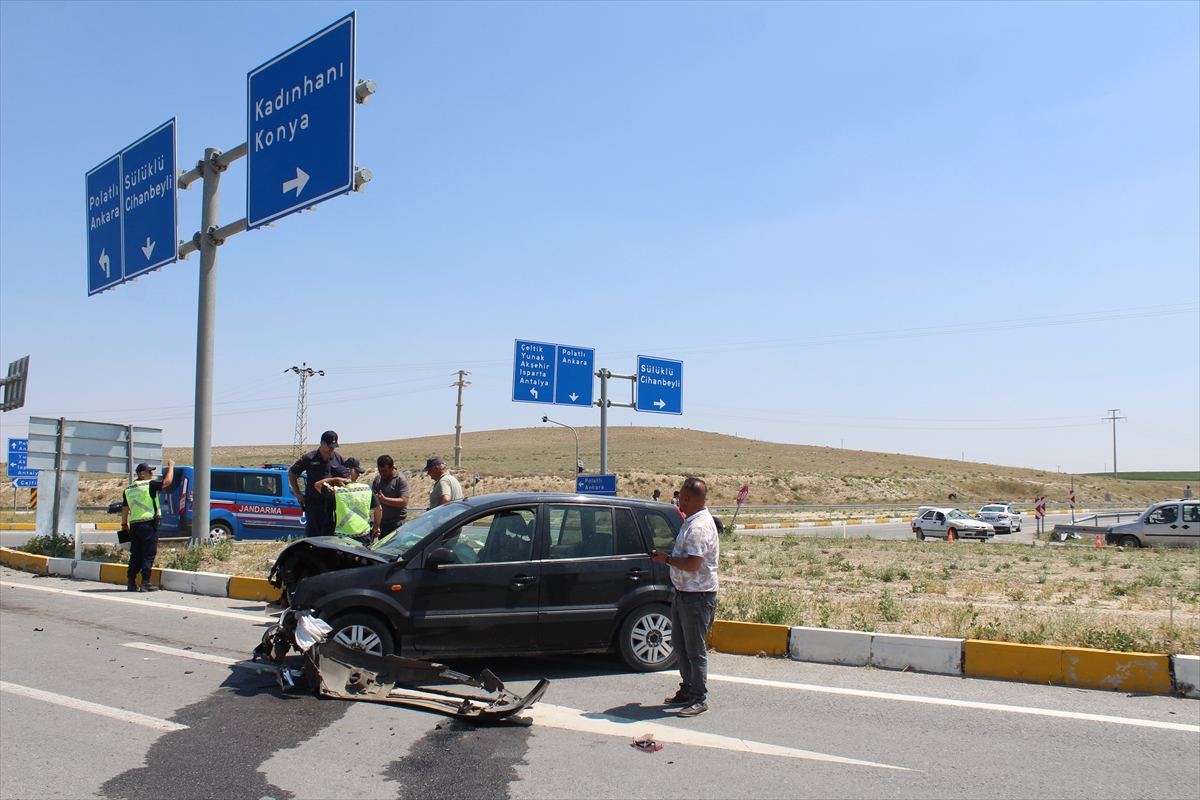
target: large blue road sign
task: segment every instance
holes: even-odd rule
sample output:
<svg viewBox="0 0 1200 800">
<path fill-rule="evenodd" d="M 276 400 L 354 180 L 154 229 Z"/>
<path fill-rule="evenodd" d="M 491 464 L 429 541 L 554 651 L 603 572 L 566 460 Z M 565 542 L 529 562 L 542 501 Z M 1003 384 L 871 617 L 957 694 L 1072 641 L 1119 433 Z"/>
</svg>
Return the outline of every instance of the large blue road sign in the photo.
<svg viewBox="0 0 1200 800">
<path fill-rule="evenodd" d="M 682 411 L 682 361 L 664 359 L 639 355 L 637 367 L 637 395 L 636 410 L 640 411 L 680 415 Z"/>
<path fill-rule="evenodd" d="M 351 190 L 354 182 L 355 16 L 353 12 L 308 39 L 248 73 L 247 227 L 252 229 Z"/>
<path fill-rule="evenodd" d="M 589 494 L 611 496 L 617 496 L 617 475 L 579 475 L 576 479 L 576 492 L 580 494 Z"/>
<path fill-rule="evenodd" d="M 176 184 L 176 119 L 171 119 L 86 174 L 88 249 L 88 294 L 93 295 L 178 260 L 178 222 Z"/>
<path fill-rule="evenodd" d="M 513 386 L 512 401 L 549 404 L 553 403 L 556 359 L 556 345 L 552 344 L 517 340 L 515 346 Z"/>
<path fill-rule="evenodd" d="M 18 479 L 36 479 L 37 470 L 27 468 L 28 444 L 28 439 L 15 439 L 9 438 L 8 443 L 7 468 L 7 477 Z"/>
<path fill-rule="evenodd" d="M 593 403 L 594 349 L 557 345 L 555 362 L 556 370 L 554 396 L 554 404 L 571 405 L 590 407 Z"/>
</svg>

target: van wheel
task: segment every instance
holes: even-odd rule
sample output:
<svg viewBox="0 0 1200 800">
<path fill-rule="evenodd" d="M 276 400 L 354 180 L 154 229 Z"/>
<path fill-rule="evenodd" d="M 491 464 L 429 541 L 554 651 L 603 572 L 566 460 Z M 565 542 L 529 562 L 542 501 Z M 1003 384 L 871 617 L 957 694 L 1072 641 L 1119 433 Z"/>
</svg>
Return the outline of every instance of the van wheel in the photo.
<svg viewBox="0 0 1200 800">
<path fill-rule="evenodd" d="M 1120 546 L 1127 548 L 1140 548 L 1141 546 L 1139 539 L 1132 535 L 1128 535 L 1121 538 L 1119 542 Z"/>
<path fill-rule="evenodd" d="M 919 541 L 925 541 L 925 536 L 923 530 L 918 527 L 915 531 L 915 538 Z"/>
<path fill-rule="evenodd" d="M 677 655 L 672 643 L 672 625 L 670 608 L 664 604 L 652 603 L 641 607 L 629 615 L 621 626 L 619 637 L 619 648 L 623 659 L 630 668 L 639 672 L 650 672 L 668 669 L 676 665 Z"/>
<path fill-rule="evenodd" d="M 947 533 L 947 541 L 952 542 L 957 540 L 957 533 L 954 528 L 950 528 Z"/>
<path fill-rule="evenodd" d="M 211 542 L 215 543 L 234 540 L 233 531 L 227 523 L 219 521 L 210 523 L 210 530 L 209 537 Z"/>
<path fill-rule="evenodd" d="M 381 656 L 394 654 L 394 644 L 391 632 L 379 617 L 369 613 L 351 612 L 339 616 L 330 624 L 332 629 L 329 639 L 350 649 Z"/>
</svg>

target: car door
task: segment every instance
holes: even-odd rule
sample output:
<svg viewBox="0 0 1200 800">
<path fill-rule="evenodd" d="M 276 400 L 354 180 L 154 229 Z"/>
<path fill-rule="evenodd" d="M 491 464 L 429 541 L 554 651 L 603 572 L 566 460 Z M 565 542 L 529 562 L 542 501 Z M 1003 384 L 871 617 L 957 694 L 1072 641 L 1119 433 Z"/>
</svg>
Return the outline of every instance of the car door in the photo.
<svg viewBox="0 0 1200 800">
<path fill-rule="evenodd" d="M 431 550 L 443 547 L 455 553 L 456 563 L 420 570 L 417 585 L 413 588 L 411 615 L 413 630 L 411 646 L 421 654 L 518 653 L 535 649 L 541 564 L 537 556 L 537 506 L 519 506 L 493 510 L 470 519 L 427 547 L 426 558 Z"/>
<path fill-rule="evenodd" d="M 538 646 L 543 650 L 602 648 L 609 645 L 626 599 L 651 582 L 652 562 L 635 525 L 633 514 L 628 508 L 564 503 L 546 505 L 547 535 L 544 540 L 538 625 Z"/>
<path fill-rule="evenodd" d="M 284 534 L 287 527 L 286 507 L 283 495 L 283 473 L 273 471 L 236 473 L 236 515 L 242 526 L 244 539 L 270 539 Z M 289 497 L 292 505 L 297 505 L 294 498 Z"/>
<path fill-rule="evenodd" d="M 1172 503 L 1157 506 L 1149 511 L 1143 524 L 1142 543 L 1148 546 L 1156 543 L 1167 544 L 1178 544 L 1183 541 L 1180 527 L 1181 523 L 1178 504 Z"/>
<path fill-rule="evenodd" d="M 1200 503 L 1183 503 L 1181 511 L 1181 520 L 1179 532 L 1179 543 L 1193 547 L 1200 546 Z"/>
</svg>

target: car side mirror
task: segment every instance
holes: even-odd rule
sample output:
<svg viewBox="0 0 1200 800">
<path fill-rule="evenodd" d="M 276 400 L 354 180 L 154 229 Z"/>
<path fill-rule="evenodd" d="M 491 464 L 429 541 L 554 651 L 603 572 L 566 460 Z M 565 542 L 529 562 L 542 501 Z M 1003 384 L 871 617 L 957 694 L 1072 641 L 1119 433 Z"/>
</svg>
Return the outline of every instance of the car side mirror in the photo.
<svg viewBox="0 0 1200 800">
<path fill-rule="evenodd" d="M 457 556 L 453 551 L 447 548 L 439 548 L 432 551 L 426 558 L 426 566 L 432 569 L 438 569 L 445 565 L 457 563 Z"/>
</svg>

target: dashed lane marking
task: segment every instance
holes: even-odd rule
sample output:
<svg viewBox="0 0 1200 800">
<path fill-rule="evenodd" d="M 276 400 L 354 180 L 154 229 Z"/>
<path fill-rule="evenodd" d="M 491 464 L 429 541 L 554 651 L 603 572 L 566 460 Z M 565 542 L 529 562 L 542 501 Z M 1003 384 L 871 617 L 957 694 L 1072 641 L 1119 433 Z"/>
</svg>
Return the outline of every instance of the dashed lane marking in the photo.
<svg viewBox="0 0 1200 800">
<path fill-rule="evenodd" d="M 84 700 L 0 680 L 0 691 L 73 709 L 165 732 L 185 730 L 189 726 L 126 710 L 103 705 Z"/>
<path fill-rule="evenodd" d="M 271 623 L 272 619 L 263 615 L 259 615 L 182 605 L 124 596 L 121 593 L 71 590 L 0 581 L 0 586 L 7 588 L 16 588 L 110 602 L 131 604 L 147 607 L 234 619 L 261 624 Z"/>
<path fill-rule="evenodd" d="M 1034 715 L 1123 725 L 1200 733 L 1200 725 L 1196 725 L 1077 712 L 922 696 L 909 695 L 778 681 L 773 680 L 709 674 L 708 680 L 802 691 L 954 707 L 1019 714 Z"/>
</svg>

